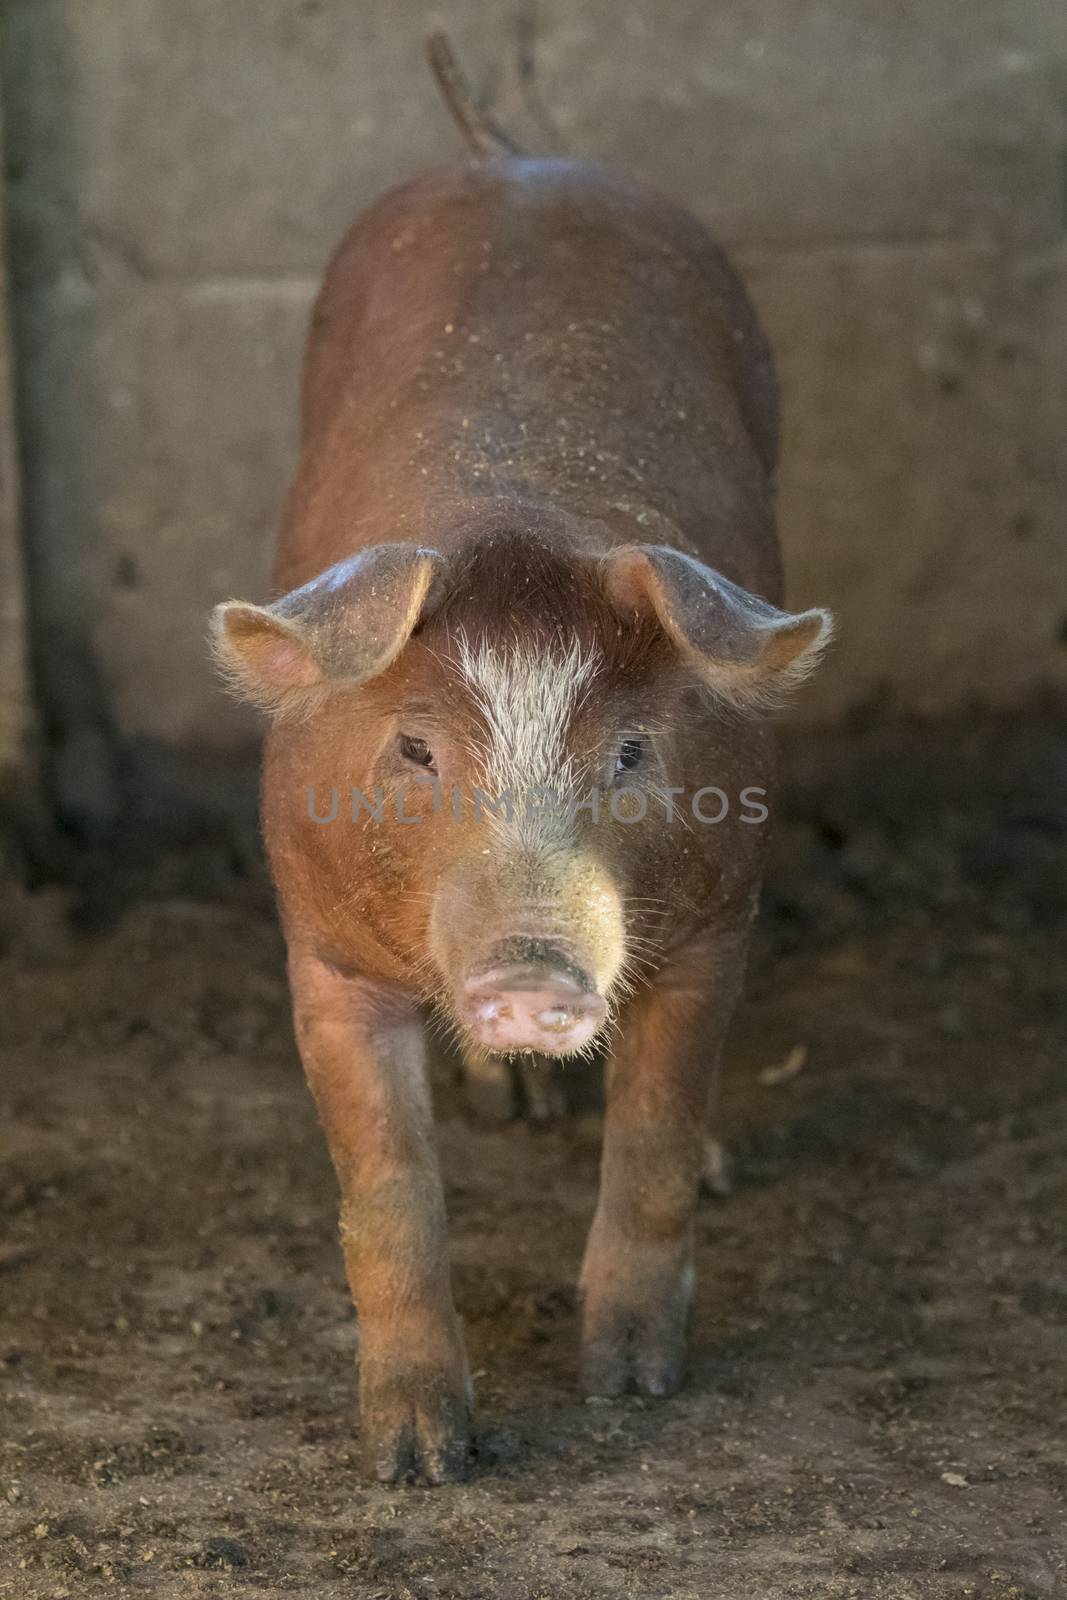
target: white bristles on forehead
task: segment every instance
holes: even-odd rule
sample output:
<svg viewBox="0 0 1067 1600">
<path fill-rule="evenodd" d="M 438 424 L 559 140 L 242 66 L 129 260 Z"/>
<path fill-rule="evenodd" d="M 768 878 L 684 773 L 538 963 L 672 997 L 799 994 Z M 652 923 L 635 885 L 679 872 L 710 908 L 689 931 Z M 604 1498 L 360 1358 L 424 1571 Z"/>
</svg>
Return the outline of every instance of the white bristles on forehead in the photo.
<svg viewBox="0 0 1067 1600">
<path fill-rule="evenodd" d="M 505 645 L 484 642 L 474 647 L 463 633 L 456 640 L 455 660 L 475 696 L 487 726 L 487 743 L 478 749 L 488 793 L 517 795 L 539 787 L 563 790 L 573 779 L 565 741 L 566 728 L 600 662 L 596 651 L 584 651 L 577 640 L 540 651 L 518 641 Z"/>
</svg>

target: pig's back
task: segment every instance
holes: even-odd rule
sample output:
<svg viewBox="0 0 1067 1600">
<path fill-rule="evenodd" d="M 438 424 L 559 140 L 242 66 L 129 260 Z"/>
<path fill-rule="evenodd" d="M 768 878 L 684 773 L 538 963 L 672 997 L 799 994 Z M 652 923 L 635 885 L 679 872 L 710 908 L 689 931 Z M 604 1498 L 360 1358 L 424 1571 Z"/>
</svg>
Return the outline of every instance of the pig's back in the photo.
<svg viewBox="0 0 1067 1600">
<path fill-rule="evenodd" d="M 670 539 L 717 563 L 729 576 L 770 593 L 777 585 L 771 483 L 777 440 L 776 387 L 767 343 L 733 270 L 694 218 L 653 193 L 585 163 L 508 158 L 441 169 L 387 194 L 357 221 L 330 264 L 316 307 L 305 366 L 302 464 L 289 509 L 278 571 L 285 582 L 300 581 L 356 548 L 388 538 L 428 537 L 454 520 L 456 509 L 487 495 L 536 497 L 606 523 L 616 539 Z"/>
</svg>

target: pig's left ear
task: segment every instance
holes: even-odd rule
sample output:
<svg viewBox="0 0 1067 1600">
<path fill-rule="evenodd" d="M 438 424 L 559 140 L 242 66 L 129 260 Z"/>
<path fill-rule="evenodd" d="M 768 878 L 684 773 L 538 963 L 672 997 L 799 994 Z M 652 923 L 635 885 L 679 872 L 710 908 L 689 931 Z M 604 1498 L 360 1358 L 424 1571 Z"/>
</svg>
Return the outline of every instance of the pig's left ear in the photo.
<svg viewBox="0 0 1067 1600">
<path fill-rule="evenodd" d="M 789 614 L 741 588 L 692 557 L 666 546 L 629 546 L 618 549 L 606 559 L 605 583 L 619 609 L 637 614 L 652 612 L 716 697 L 740 711 L 762 711 L 776 708 L 813 667 L 832 634 L 832 616 L 823 609 Z"/>
<path fill-rule="evenodd" d="M 437 552 L 405 544 L 387 544 L 370 549 L 330 568 L 309 583 L 265 607 L 232 600 L 216 606 L 211 620 L 215 659 L 236 693 L 274 715 L 301 716 L 315 710 L 333 687 L 359 685 L 383 671 L 403 647 L 438 595 L 443 562 Z"/>
</svg>

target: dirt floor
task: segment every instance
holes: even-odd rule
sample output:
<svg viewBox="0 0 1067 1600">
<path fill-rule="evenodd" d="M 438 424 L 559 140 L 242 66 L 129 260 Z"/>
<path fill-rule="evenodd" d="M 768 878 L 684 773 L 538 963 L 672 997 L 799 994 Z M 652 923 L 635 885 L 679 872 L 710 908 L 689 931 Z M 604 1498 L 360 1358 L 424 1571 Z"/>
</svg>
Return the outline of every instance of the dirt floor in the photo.
<svg viewBox="0 0 1067 1600">
<path fill-rule="evenodd" d="M 733 1155 L 734 1194 L 703 1203 L 689 1383 L 677 1399 L 586 1404 L 576 1390 L 576 1272 L 596 1190 L 597 1113 L 584 1109 L 553 1128 L 470 1126 L 447 1062 L 436 1073 L 458 1302 L 467 1327 L 482 1427 L 478 1474 L 463 1487 L 402 1491 L 366 1488 L 356 1476 L 355 1327 L 341 1273 L 331 1172 L 290 1038 L 279 941 L 259 874 L 238 872 L 225 849 L 89 871 L 78 894 L 53 888 L 9 897 L 3 928 L 0 1111 L 0 1596 L 287 1594 L 381 1597 L 752 1597 L 1040 1597 L 1067 1594 L 1067 998 L 1066 731 L 1033 719 L 999 727 L 865 732 L 799 746 L 746 1005 L 736 1027 L 718 1126 Z"/>
</svg>

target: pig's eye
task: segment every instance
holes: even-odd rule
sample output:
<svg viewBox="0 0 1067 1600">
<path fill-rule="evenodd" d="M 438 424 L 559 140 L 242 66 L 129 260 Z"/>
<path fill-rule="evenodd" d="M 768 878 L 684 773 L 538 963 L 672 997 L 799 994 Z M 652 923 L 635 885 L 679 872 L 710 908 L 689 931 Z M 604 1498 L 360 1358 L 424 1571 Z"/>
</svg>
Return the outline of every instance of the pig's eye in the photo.
<svg viewBox="0 0 1067 1600">
<path fill-rule="evenodd" d="M 638 738 L 629 738 L 622 741 L 616 759 L 615 770 L 616 776 L 632 771 L 640 765 L 644 757 L 644 742 Z"/>
<path fill-rule="evenodd" d="M 399 738 L 399 746 L 402 756 L 413 763 L 428 770 L 435 770 L 435 765 L 433 753 L 427 742 L 422 739 L 401 734 Z"/>
</svg>

